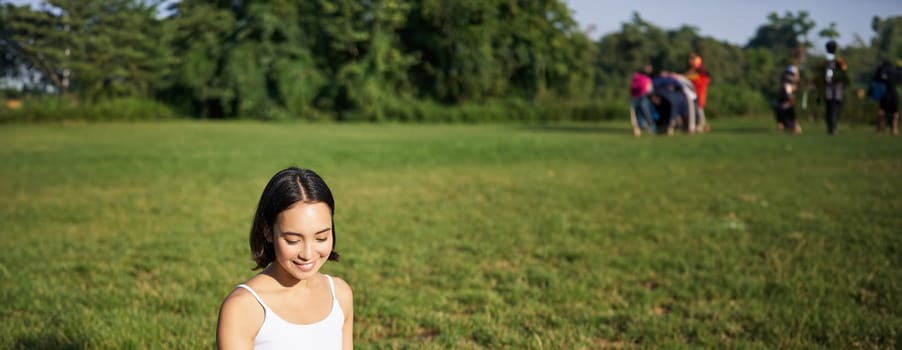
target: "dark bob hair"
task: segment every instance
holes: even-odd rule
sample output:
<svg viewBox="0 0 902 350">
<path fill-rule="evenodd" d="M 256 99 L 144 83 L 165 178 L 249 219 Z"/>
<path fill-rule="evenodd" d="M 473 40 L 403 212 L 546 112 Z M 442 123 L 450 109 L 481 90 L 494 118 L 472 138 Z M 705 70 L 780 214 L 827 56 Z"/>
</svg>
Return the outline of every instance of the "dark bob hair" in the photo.
<svg viewBox="0 0 902 350">
<path fill-rule="evenodd" d="M 250 232 L 250 246 L 252 257 L 256 264 L 255 269 L 266 268 L 275 258 L 274 244 L 268 241 L 266 236 L 273 237 L 273 229 L 279 214 L 298 202 L 311 203 L 317 203 L 321 202 L 327 204 L 332 215 L 332 227 L 333 249 L 327 260 L 339 261 L 339 254 L 334 250 L 335 244 L 334 201 L 332 193 L 322 178 L 312 170 L 292 167 L 280 171 L 271 178 L 264 189 L 259 201 Z"/>
</svg>

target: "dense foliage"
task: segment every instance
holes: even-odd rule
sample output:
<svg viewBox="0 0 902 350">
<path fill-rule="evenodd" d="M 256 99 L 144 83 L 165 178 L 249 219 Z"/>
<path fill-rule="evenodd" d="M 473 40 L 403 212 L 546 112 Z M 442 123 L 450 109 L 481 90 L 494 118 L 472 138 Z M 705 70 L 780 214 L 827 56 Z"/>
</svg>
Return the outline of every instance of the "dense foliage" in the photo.
<svg viewBox="0 0 902 350">
<path fill-rule="evenodd" d="M 36 7 L 0 5 L 0 73 L 6 82 L 17 81 L 27 96 L 52 92 L 78 104 L 93 104 L 112 99 L 152 99 L 186 115 L 209 118 L 441 121 L 597 119 L 620 118 L 626 113 L 627 81 L 632 71 L 649 62 L 659 70 L 684 71 L 689 53 L 701 53 L 712 76 L 710 116 L 766 112 L 780 69 L 792 61 L 810 67 L 811 32 L 818 26 L 806 12 L 770 15 L 744 47 L 700 35 L 694 27 L 686 26 L 671 30 L 660 28 L 636 15 L 618 31 L 594 41 L 578 27 L 565 3 L 558 0 L 349 0 L 273 1 L 251 0 L 181 0 L 164 9 L 159 0 L 100 0 L 68 1 L 50 0 Z M 862 87 L 879 59 L 898 59 L 902 54 L 902 16 L 883 19 L 874 17 L 875 39 L 843 49 L 856 83 Z M 836 24 L 832 23 L 818 32 L 822 38 L 836 38 Z M 21 91 L 9 92 L 19 98 Z"/>
</svg>

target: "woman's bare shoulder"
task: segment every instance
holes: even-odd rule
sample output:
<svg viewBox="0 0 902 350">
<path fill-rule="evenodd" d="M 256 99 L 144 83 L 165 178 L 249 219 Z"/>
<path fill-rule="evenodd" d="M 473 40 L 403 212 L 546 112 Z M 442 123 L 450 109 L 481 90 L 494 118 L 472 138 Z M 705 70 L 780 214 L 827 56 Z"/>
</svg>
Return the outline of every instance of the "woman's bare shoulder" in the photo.
<svg viewBox="0 0 902 350">
<path fill-rule="evenodd" d="M 246 347 L 253 346 L 253 340 L 263 323 L 265 316 L 265 312 L 262 306 L 257 300 L 251 292 L 243 288 L 235 288 L 224 300 L 220 309 L 219 319 L 217 327 L 217 342 L 221 348 Z"/>
<path fill-rule="evenodd" d="M 259 313 L 262 321 L 263 311 L 262 307 L 253 294 L 248 289 L 237 287 L 224 300 L 221 307 L 221 313 L 234 312 L 239 314 L 252 315 Z"/>
<path fill-rule="evenodd" d="M 238 322 L 254 325 L 262 324 L 265 316 L 264 310 L 262 305 L 250 290 L 240 287 L 235 287 L 225 299 L 222 304 L 220 311 L 220 319 L 235 317 Z M 248 286 L 259 295 L 260 289 L 265 286 L 265 281 L 261 281 L 259 274 L 246 281 L 243 285 Z"/>
<path fill-rule="evenodd" d="M 332 276 L 336 290 L 337 295 L 338 294 L 345 293 L 350 294 L 352 293 L 351 286 L 343 279 L 339 277 Z"/>
<path fill-rule="evenodd" d="M 347 282 L 341 278 L 332 276 L 334 283 L 336 296 L 342 306 L 346 305 L 351 306 L 353 305 L 353 294 L 351 286 Z"/>
</svg>

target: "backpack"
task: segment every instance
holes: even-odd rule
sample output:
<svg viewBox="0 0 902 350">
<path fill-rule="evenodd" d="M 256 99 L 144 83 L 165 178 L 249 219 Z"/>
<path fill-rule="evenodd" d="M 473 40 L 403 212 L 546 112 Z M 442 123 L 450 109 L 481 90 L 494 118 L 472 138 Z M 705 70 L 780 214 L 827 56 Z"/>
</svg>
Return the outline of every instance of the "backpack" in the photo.
<svg viewBox="0 0 902 350">
<path fill-rule="evenodd" d="M 868 84 L 867 97 L 874 101 L 880 101 L 886 93 L 886 84 L 878 81 L 873 81 Z"/>
</svg>

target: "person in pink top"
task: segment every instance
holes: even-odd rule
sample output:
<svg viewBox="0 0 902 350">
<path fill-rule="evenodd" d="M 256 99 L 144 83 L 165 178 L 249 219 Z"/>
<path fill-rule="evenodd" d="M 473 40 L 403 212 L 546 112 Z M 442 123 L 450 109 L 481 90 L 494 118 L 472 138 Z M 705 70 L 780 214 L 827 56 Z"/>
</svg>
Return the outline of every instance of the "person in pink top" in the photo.
<svg viewBox="0 0 902 350">
<path fill-rule="evenodd" d="M 328 261 L 339 261 L 339 256 L 335 249 L 334 201 L 331 191 L 321 177 L 311 170 L 291 167 L 280 171 L 271 178 L 264 189 L 258 204 L 250 232 L 250 250 L 257 269 L 264 269 L 233 290 L 221 306 L 217 328 L 217 344 L 219 349 L 322 349 L 345 350 L 353 348 L 353 298 L 351 288 L 344 280 L 320 273 L 320 268 Z"/>
<path fill-rule="evenodd" d="M 630 86 L 631 106 L 631 122 L 633 129 L 634 136 L 641 136 L 641 128 L 645 128 L 649 133 L 654 134 L 656 130 L 652 104 L 649 98 L 653 86 L 651 77 L 652 69 L 651 65 L 645 65 L 643 69 L 635 72 Z"/>
</svg>

